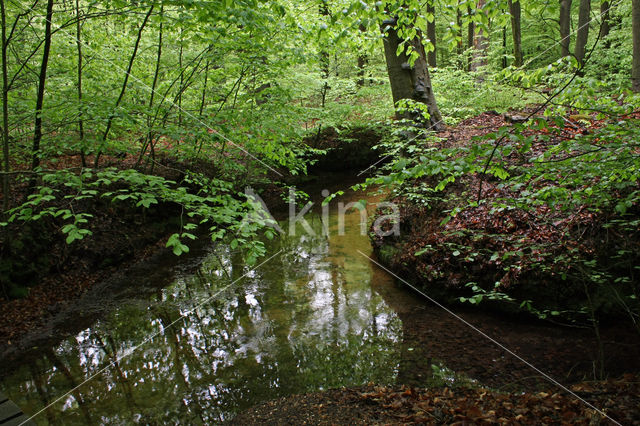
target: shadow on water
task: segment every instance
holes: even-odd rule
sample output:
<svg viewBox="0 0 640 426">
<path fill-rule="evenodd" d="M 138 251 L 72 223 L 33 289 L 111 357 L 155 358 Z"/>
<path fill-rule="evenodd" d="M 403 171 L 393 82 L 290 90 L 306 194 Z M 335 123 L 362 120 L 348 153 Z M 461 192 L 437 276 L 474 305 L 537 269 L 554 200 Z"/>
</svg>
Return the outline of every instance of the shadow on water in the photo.
<svg viewBox="0 0 640 426">
<path fill-rule="evenodd" d="M 34 418 L 40 424 L 158 422 L 208 423 L 228 419 L 242 409 L 279 396 L 371 382 L 428 385 L 475 383 L 497 387 L 533 388 L 541 382 L 534 371 L 485 340 L 455 318 L 395 284 L 389 276 L 357 252 L 372 253 L 367 236 L 360 233 L 360 213 L 353 211 L 345 217 L 345 235 L 337 235 L 339 225 L 335 205 L 329 215 L 329 235 L 324 234 L 320 211 L 315 210 L 306 217 L 314 234 L 306 233 L 299 224 L 295 234 L 266 242 L 270 254 L 282 252 L 256 270 L 244 264 L 242 255 L 221 244 L 192 259 L 198 263 L 177 271 L 162 259 L 146 277 L 132 278 L 127 290 L 105 307 L 111 312 L 94 321 L 69 319 L 58 328 L 51 326 L 52 339 L 40 341 L 31 354 L 3 369 L 2 390 L 28 414 L 34 414 L 63 395 L 62 399 Z M 485 314 L 462 312 L 462 316 L 561 381 L 575 380 L 589 373 L 593 340 L 587 332 L 514 322 Z M 638 358 L 636 346 L 614 353 Z M 75 329 L 71 337 L 56 341 L 55 334 Z M 363 194 L 346 193 L 342 202 L 358 200 Z M 309 194 L 320 195 L 320 185 L 307 188 Z M 381 199 L 381 195 L 367 195 L 370 205 Z M 334 185 L 345 185 L 345 180 L 336 176 Z"/>
</svg>

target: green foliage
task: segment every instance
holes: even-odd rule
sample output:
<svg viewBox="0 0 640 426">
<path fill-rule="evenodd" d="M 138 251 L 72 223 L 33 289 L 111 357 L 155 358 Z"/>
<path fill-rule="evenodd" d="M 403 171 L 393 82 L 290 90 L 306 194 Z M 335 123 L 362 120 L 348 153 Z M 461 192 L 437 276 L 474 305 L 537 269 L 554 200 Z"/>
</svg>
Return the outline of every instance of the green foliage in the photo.
<svg viewBox="0 0 640 426">
<path fill-rule="evenodd" d="M 385 185 L 393 188 L 393 193 L 414 208 L 430 211 L 436 207 L 442 220 L 435 236 L 413 253 L 413 257 L 424 259 L 443 259 L 464 276 L 474 279 L 468 270 L 479 263 L 493 270 L 500 279 L 494 283 L 473 283 L 467 287 L 472 293 L 459 300 L 475 304 L 488 300 L 519 307 L 541 318 L 558 316 L 583 317 L 589 312 L 626 312 L 634 319 L 638 314 L 636 272 L 640 194 L 640 121 L 634 116 L 640 105 L 640 98 L 619 90 L 614 92 L 586 76 L 576 79 L 570 88 L 556 97 L 558 104 L 527 123 L 503 127 L 465 146 L 447 147 L 436 137 L 416 128 L 398 127 L 393 138 L 386 140 L 378 147 L 393 159 L 378 177 L 369 179 L 367 185 Z M 518 282 L 528 279 L 560 281 L 568 294 L 577 291 L 583 294 L 582 305 L 537 308 L 526 294 L 518 293 Z M 550 230 L 536 238 L 510 234 L 509 227 L 517 231 L 525 220 L 532 221 L 531 227 Z M 517 70 L 510 75 L 521 82 L 526 79 L 537 84 L 550 77 L 547 73 L 535 71 L 527 75 Z M 439 280 L 442 276 L 439 268 L 424 276 L 429 280 Z M 617 241 L 609 241 L 612 235 L 619 236 Z M 537 291 L 526 283 L 528 291 Z M 514 292 L 524 299 L 517 301 Z M 576 109 L 585 113 L 575 115 Z"/>
<path fill-rule="evenodd" d="M 494 111 L 502 113 L 512 109 L 518 109 L 541 100 L 539 95 L 503 84 L 499 78 L 478 82 L 473 74 L 452 68 L 438 68 L 432 75 L 433 86 L 438 88 L 438 104 L 447 124 L 454 125 L 460 121 L 486 111 Z"/>
<path fill-rule="evenodd" d="M 437 52 L 439 68 L 431 70 L 433 88 L 445 121 L 450 125 L 487 110 L 502 112 L 542 100 L 535 91 L 563 85 L 574 72 L 575 60 L 557 60 L 559 50 L 548 41 L 557 38 L 558 2 L 533 1 L 523 6 L 523 49 L 528 63 L 521 69 L 508 68 L 498 74 L 503 58 L 510 55 L 509 20 L 506 1 L 437 1 L 435 17 L 419 0 L 339 0 L 310 4 L 287 1 L 226 0 L 218 3 L 175 0 L 128 2 L 120 0 L 97 2 L 81 0 L 77 11 L 72 3 L 55 3 L 52 42 L 43 110 L 37 112 L 44 125 L 40 150 L 31 151 L 36 103 L 34 94 L 42 59 L 44 2 L 27 11 L 19 3 L 6 3 L 8 39 L 7 80 L 8 125 L 11 166 L 27 170 L 33 155 L 41 160 L 44 170 L 64 169 L 56 173 L 30 169 L 43 180 L 23 203 L 4 213 L 5 224 L 47 221 L 54 222 L 69 245 L 91 236 L 92 213 L 83 209 L 85 204 L 101 202 L 126 205 L 141 212 L 168 204 L 182 208 L 181 226 L 166 243 L 177 255 L 188 252 L 188 242 L 206 230 L 215 240 L 227 235 L 232 246 L 245 248 L 252 261 L 264 251 L 251 237 L 268 223 L 242 220 L 257 209 L 237 191 L 246 184 L 266 182 L 281 174 L 303 174 L 322 150 L 311 148 L 302 141 L 329 128 L 397 125 L 378 148 L 394 159 L 374 183 L 399 185 L 405 197 L 424 208 L 447 205 L 443 225 L 462 212 L 490 203 L 468 192 L 454 195 L 450 189 L 478 173 L 501 184 L 503 191 L 520 194 L 491 201 L 491 213 L 515 210 L 529 211 L 540 206 L 567 211 L 580 206 L 617 215 L 609 223 L 616 229 L 628 229 L 637 204 L 637 137 L 633 122 L 621 118 L 639 104 L 624 92 L 628 88 L 630 4 L 619 4 L 612 12 L 612 32 L 594 50 L 592 64 L 576 82 L 553 100 L 558 105 L 547 112 L 547 121 L 527 124 L 549 130 L 549 148 L 535 154 L 527 128 L 505 129 L 467 148 L 444 148 L 439 139 L 416 123 L 391 123 L 393 111 L 383 54 L 384 22 L 393 17 L 402 42 L 397 53 L 407 52 L 412 64 L 417 54 L 411 44 L 433 21 L 437 24 L 438 44 L 422 39 L 426 51 Z M 573 109 L 593 111 L 610 123 L 577 138 L 558 142 L 553 122 Z M 482 75 L 462 71 L 467 57 L 465 32 L 471 22 L 492 41 L 487 54 L 489 63 Z M 187 177 L 178 183 L 155 175 L 160 165 L 177 164 Z M 400 106 L 429 117 L 423 105 L 407 102 Z M 219 179 L 208 178 L 188 170 L 201 170 L 205 164 Z M 71 172 L 71 161 L 83 166 L 80 173 Z M 516 155 L 527 160 L 519 165 L 508 160 Z M 559 175 L 564 177 L 561 185 L 547 184 Z M 142 21 L 148 12 L 150 17 L 143 30 Z M 95 160 L 95 171 L 85 166 Z M 118 163 L 118 169 L 100 167 Z M 139 35 L 139 48 L 132 54 Z"/>
<path fill-rule="evenodd" d="M 112 168 L 99 170 L 85 169 L 79 175 L 67 170 L 44 174 L 42 178 L 43 183 L 23 204 L 7 211 L 8 218 L 3 226 L 16 222 L 33 222 L 50 218 L 58 223 L 60 231 L 66 236 L 66 243 L 70 244 L 91 234 L 89 221 L 93 215 L 77 211 L 79 206 L 86 205 L 87 201 L 105 200 L 111 203 L 125 203 L 131 208 L 150 209 L 157 205 L 175 205 L 181 208 L 181 231 L 170 236 L 166 246 L 172 248 L 175 255 L 189 252 L 186 240 L 196 240 L 196 229 L 205 230 L 214 241 L 229 236 L 232 246 L 246 251 L 249 260 L 253 262 L 264 253 L 264 246 L 253 238 L 264 227 L 273 224 L 260 214 L 262 206 L 248 199 L 241 193 L 235 193 L 232 183 L 195 173 L 187 174 L 181 185 L 159 176 L 144 174 L 134 170 L 119 170 Z"/>
</svg>

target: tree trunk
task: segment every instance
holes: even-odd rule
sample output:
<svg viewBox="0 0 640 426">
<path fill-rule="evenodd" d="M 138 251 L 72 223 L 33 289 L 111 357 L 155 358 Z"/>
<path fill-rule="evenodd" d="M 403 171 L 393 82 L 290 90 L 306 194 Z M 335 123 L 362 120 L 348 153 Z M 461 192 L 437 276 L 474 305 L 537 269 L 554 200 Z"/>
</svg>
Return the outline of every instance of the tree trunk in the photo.
<svg viewBox="0 0 640 426">
<path fill-rule="evenodd" d="M 606 38 L 610 31 L 610 11 L 611 5 L 608 0 L 602 0 L 600 7 L 601 15 L 600 38 L 604 41 L 604 45 L 607 49 L 610 45 L 610 42 Z"/>
<path fill-rule="evenodd" d="M 472 71 L 477 71 L 478 69 L 487 65 L 487 59 L 488 39 L 485 35 L 483 30 L 480 26 L 475 36 L 473 58 L 471 68 Z M 478 0 L 477 5 L 478 13 L 486 13 L 482 9 L 485 4 L 485 0 Z"/>
<path fill-rule="evenodd" d="M 126 91 L 128 81 L 138 50 L 143 31 L 153 11 L 155 4 L 152 4 L 149 9 L 137 33 L 137 36 L 132 54 L 130 58 L 121 89 L 120 93 L 114 106 L 114 112 L 118 107 L 123 98 Z M 94 168 L 98 167 L 102 149 L 106 143 L 115 115 L 112 113 L 109 117 L 107 123 L 102 139 L 94 160 Z"/>
<path fill-rule="evenodd" d="M 502 48 L 503 46 L 501 62 L 502 68 L 503 69 L 504 69 L 508 66 L 507 53 L 507 28 L 503 26 L 502 31 Z"/>
<path fill-rule="evenodd" d="M 366 72 L 365 68 L 367 64 L 367 56 L 363 54 L 359 54 L 357 60 L 357 69 L 358 67 L 356 85 L 358 87 L 363 87 L 365 84 L 365 76 Z"/>
<path fill-rule="evenodd" d="M 561 53 L 562 57 L 570 56 L 570 48 L 571 36 L 570 32 L 571 26 L 571 6 L 572 0 L 560 0 L 559 28 L 560 36 Z"/>
<path fill-rule="evenodd" d="M 320 54 L 320 66 L 321 76 L 324 81 L 321 91 L 321 105 L 324 109 L 326 101 L 326 96 L 329 88 L 328 83 L 328 79 L 330 75 L 330 56 L 328 52 L 322 46 Z M 320 0 L 319 12 L 322 17 L 326 17 L 330 15 L 328 4 L 328 0 Z"/>
<path fill-rule="evenodd" d="M 4 0 L 0 0 L 0 14 L 2 38 L 1 40 L 2 72 L 2 128 L 3 150 L 3 165 L 4 173 L 2 181 L 3 189 L 3 213 L 7 211 L 9 207 L 9 191 L 10 187 L 9 182 L 10 163 L 9 158 L 9 140 L 8 117 L 8 79 L 7 56 L 7 52 L 6 15 Z"/>
<path fill-rule="evenodd" d="M 469 18 L 467 38 L 467 48 L 470 52 L 467 61 L 467 72 L 472 70 L 473 55 L 470 50 L 474 47 L 475 31 L 475 24 L 472 18 L 473 11 L 470 5 L 468 5 L 467 10 Z"/>
<path fill-rule="evenodd" d="M 433 18 L 431 21 L 427 20 L 427 37 L 432 45 L 433 50 L 429 50 L 427 57 L 428 65 L 431 67 L 437 67 L 436 38 L 436 32 L 435 9 L 434 0 L 429 0 L 427 3 L 427 13 L 431 15 Z"/>
<path fill-rule="evenodd" d="M 640 0 L 632 0 L 632 21 L 633 43 L 633 58 L 631 79 L 632 83 L 632 90 L 636 93 L 640 93 Z"/>
<path fill-rule="evenodd" d="M 521 67 L 523 64 L 523 56 L 521 38 L 521 7 L 520 0 L 509 0 L 509 5 L 511 17 L 512 36 L 513 40 L 514 50 L 514 65 L 517 67 Z"/>
<path fill-rule="evenodd" d="M 206 101 L 207 86 L 208 80 L 208 75 L 209 71 L 210 61 L 208 58 L 205 65 L 204 78 L 203 86 L 200 105 L 199 110 L 199 117 L 202 117 Z"/>
<path fill-rule="evenodd" d="M 183 119 L 182 98 L 183 89 L 184 83 L 184 73 L 182 72 L 183 68 L 183 31 L 181 27 L 180 31 L 179 42 L 179 60 L 178 64 L 181 72 L 180 75 L 180 83 L 179 90 L 180 90 L 178 98 L 178 126 L 181 127 Z"/>
<path fill-rule="evenodd" d="M 359 53 L 357 60 L 357 69 L 358 67 L 356 85 L 358 87 L 363 87 L 365 84 L 366 67 L 368 60 L 366 53 Z M 359 24 L 359 30 L 362 34 L 366 32 L 366 28 L 364 24 Z"/>
<path fill-rule="evenodd" d="M 32 150 L 32 165 L 31 169 L 34 170 L 40 165 L 40 145 L 42 137 L 42 116 L 46 79 L 51 42 L 51 24 L 53 12 L 53 0 L 48 0 L 45 19 L 45 31 L 44 38 L 43 55 L 40 68 L 36 102 L 34 130 L 34 134 Z M 36 179 L 35 176 L 31 179 L 30 186 L 35 186 Z"/>
<path fill-rule="evenodd" d="M 590 20 L 591 0 L 580 0 L 579 15 L 578 26 L 576 38 L 575 52 L 574 54 L 580 66 L 583 66 L 583 64 L 588 37 Z"/>
<path fill-rule="evenodd" d="M 136 168 L 140 165 L 148 147 L 152 143 L 153 135 L 152 129 L 155 123 L 155 119 L 157 115 L 152 118 L 151 113 L 153 107 L 157 83 L 159 78 L 163 43 L 163 20 L 162 22 L 164 6 L 162 3 L 159 12 L 161 20 L 159 25 L 158 36 L 158 44 L 157 48 L 155 69 L 148 104 L 148 111 L 149 115 L 147 118 L 147 135 L 143 138 L 142 143 L 141 151 L 135 166 Z M 182 74 L 180 78 L 182 82 Z"/>
<path fill-rule="evenodd" d="M 76 45 L 78 54 L 77 67 L 77 92 L 79 109 L 78 116 L 78 128 L 80 148 L 81 163 L 82 167 L 86 167 L 86 163 L 84 141 L 84 129 L 82 105 L 82 66 L 83 60 L 81 36 L 81 30 L 80 13 L 79 0 L 76 0 L 75 7 L 76 5 Z"/>
<path fill-rule="evenodd" d="M 462 14 L 461 5 L 459 0 L 456 11 L 456 23 L 458 28 L 459 34 L 459 40 L 457 41 L 458 69 L 464 69 L 464 61 L 463 56 L 464 48 L 462 38 L 463 34 L 462 25 L 463 25 L 462 20 Z"/>
<path fill-rule="evenodd" d="M 400 55 L 395 54 L 401 42 L 394 27 L 396 23 L 395 19 L 386 21 L 382 24 L 391 26 L 384 39 L 384 46 L 387 69 L 391 87 L 394 104 L 403 99 L 409 99 L 426 104 L 430 115 L 428 125 L 432 129 L 439 131 L 443 129 L 442 118 L 438 108 L 432 88 L 424 49 L 419 34 L 410 42 L 419 55 L 413 66 L 409 66 L 409 59 L 403 51 Z M 396 113 L 397 118 L 407 118 L 414 119 L 418 118 L 410 115 Z"/>
</svg>

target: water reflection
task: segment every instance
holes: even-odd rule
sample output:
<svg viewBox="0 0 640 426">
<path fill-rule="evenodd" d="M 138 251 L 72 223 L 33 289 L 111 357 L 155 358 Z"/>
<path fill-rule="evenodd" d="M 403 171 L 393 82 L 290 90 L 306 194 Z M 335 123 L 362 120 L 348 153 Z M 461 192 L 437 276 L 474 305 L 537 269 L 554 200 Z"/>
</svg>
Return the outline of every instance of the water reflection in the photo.
<svg viewBox="0 0 640 426">
<path fill-rule="evenodd" d="M 328 224 L 329 236 L 324 235 L 320 210 L 307 218 L 316 235 L 304 234 L 301 226 L 296 235 L 266 242 L 269 253 L 281 253 L 255 271 L 243 263 L 242 255 L 222 245 L 212 250 L 196 272 L 176 276 L 172 284 L 163 288 L 156 282 L 165 265 L 160 265 L 147 281 L 131 283 L 139 286 L 141 300 L 130 300 L 109 315 L 59 344 L 38 349 L 38 358 L 13 369 L 2 380 L 3 391 L 28 414 L 33 414 L 66 395 L 34 419 L 41 424 L 149 423 L 210 423 L 230 418 L 237 412 L 262 401 L 296 393 L 374 382 L 433 386 L 477 381 L 482 384 L 506 390 L 537 389 L 544 381 L 532 369 L 482 337 L 454 317 L 393 283 L 389 276 L 357 252 L 371 252 L 368 237 L 360 234 L 359 213 L 354 210 L 345 219 L 346 235 L 337 235 L 338 219 L 332 214 Z M 459 315 L 564 384 L 590 377 L 597 345 L 591 332 L 516 321 L 485 313 L 456 310 Z M 601 330 L 607 351 L 606 367 L 613 377 L 627 371 L 640 371 L 640 342 L 618 329 Z M 344 202 L 352 201 L 361 195 L 350 194 Z"/>
<path fill-rule="evenodd" d="M 35 418 L 38 423 L 163 423 L 168 422 L 207 423 L 227 419 L 237 411 L 267 399 L 289 394 L 369 382 L 390 383 L 397 377 L 402 337 L 402 325 L 398 316 L 371 287 L 372 267 L 356 250 L 370 251 L 367 236 L 360 235 L 359 214 L 355 211 L 347 217 L 347 235 L 337 237 L 337 217 L 330 217 L 330 238 L 323 234 L 321 217 L 313 213 L 308 220 L 316 235 L 308 235 L 300 228 L 297 235 L 267 242 L 270 254 L 282 250 L 281 254 L 252 273 L 238 253 L 221 246 L 214 250 L 195 274 L 177 277 L 174 284 L 158 291 L 146 305 L 132 303 L 121 307 L 104 320 L 100 321 L 54 348 L 47 349 L 39 359 L 18 369 L 2 382 L 8 394 L 28 414 L 33 414 L 71 389 L 78 388 Z M 77 386 L 107 366 L 105 371 L 79 387 Z"/>
</svg>

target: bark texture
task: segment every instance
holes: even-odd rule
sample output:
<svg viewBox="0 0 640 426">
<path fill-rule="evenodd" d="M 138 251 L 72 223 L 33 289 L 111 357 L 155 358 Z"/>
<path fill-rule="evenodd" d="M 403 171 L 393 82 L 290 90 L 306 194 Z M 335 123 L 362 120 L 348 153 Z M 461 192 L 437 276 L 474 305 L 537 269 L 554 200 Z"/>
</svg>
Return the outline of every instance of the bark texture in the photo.
<svg viewBox="0 0 640 426">
<path fill-rule="evenodd" d="M 467 12 L 470 20 L 468 24 L 467 41 L 467 49 L 471 49 L 474 47 L 475 31 L 475 23 L 471 19 L 473 12 L 472 8 L 468 4 L 467 8 Z M 471 71 L 472 67 L 473 55 L 469 54 L 467 61 L 467 71 Z"/>
<path fill-rule="evenodd" d="M 610 11 L 611 5 L 609 1 L 603 0 L 600 7 L 601 19 L 600 34 L 600 38 L 604 40 L 605 47 L 608 48 L 610 43 L 606 39 L 610 31 Z"/>
<path fill-rule="evenodd" d="M 436 44 L 436 31 L 435 10 L 435 6 L 433 1 L 429 1 L 427 5 L 427 12 L 435 18 L 431 22 L 427 21 L 427 37 L 433 46 L 433 51 L 429 51 L 427 55 L 428 65 L 431 67 L 437 67 Z"/>
<path fill-rule="evenodd" d="M 473 58 L 471 66 L 471 71 L 477 71 L 478 69 L 487 65 L 487 51 L 489 43 L 489 40 L 482 28 L 483 27 L 479 27 L 476 32 L 474 42 L 474 49 Z M 477 5 L 478 13 L 486 13 L 482 9 L 485 5 L 485 0 L 478 0 Z"/>
<path fill-rule="evenodd" d="M 591 5 L 591 0 L 580 0 L 579 15 L 578 25 L 576 39 L 575 52 L 574 54 L 580 65 L 583 65 L 586 47 L 588 40 Z"/>
<path fill-rule="evenodd" d="M 509 5 L 511 17 L 512 36 L 513 40 L 514 52 L 514 65 L 518 67 L 523 66 L 523 56 L 521 39 L 521 7 L 520 0 L 509 0 Z"/>
<path fill-rule="evenodd" d="M 35 170 L 40 164 L 40 145 L 42 137 L 42 113 L 44 100 L 46 79 L 51 43 L 52 32 L 51 27 L 51 23 L 53 15 L 53 0 L 48 0 L 45 21 L 45 31 L 44 38 L 43 55 L 40 68 L 38 87 L 37 92 L 35 116 L 34 129 L 34 134 L 32 150 L 32 170 Z M 36 179 L 32 179 L 30 186 L 33 187 Z"/>
<path fill-rule="evenodd" d="M 420 39 L 420 34 L 410 42 L 419 55 L 413 66 L 409 66 L 409 59 L 404 52 L 398 56 L 396 53 L 401 41 L 395 29 L 395 20 L 383 23 L 391 26 L 384 39 L 384 46 L 387 69 L 391 87 L 394 104 L 403 99 L 409 99 L 426 104 L 429 114 L 428 127 L 438 131 L 444 129 L 441 117 L 432 88 L 424 48 Z M 417 119 L 421 118 L 410 114 L 396 114 L 398 118 Z"/>
<path fill-rule="evenodd" d="M 637 93 L 640 93 L 640 0 L 632 0 L 632 13 L 633 51 L 632 74 L 631 78 L 632 84 L 632 90 Z"/>
<path fill-rule="evenodd" d="M 8 109 L 8 80 L 7 57 L 7 47 L 8 42 L 6 32 L 6 16 L 4 0 L 0 0 L 1 37 L 2 82 L 2 129 L 3 151 L 3 170 L 5 173 L 2 178 L 3 192 L 3 214 L 9 207 L 9 182 L 10 162 L 9 158 L 10 152 L 9 148 Z"/>
<path fill-rule="evenodd" d="M 560 36 L 561 53 L 563 57 L 570 56 L 570 48 L 571 36 L 570 32 L 571 26 L 571 8 L 572 0 L 560 0 L 559 28 Z"/>
</svg>

